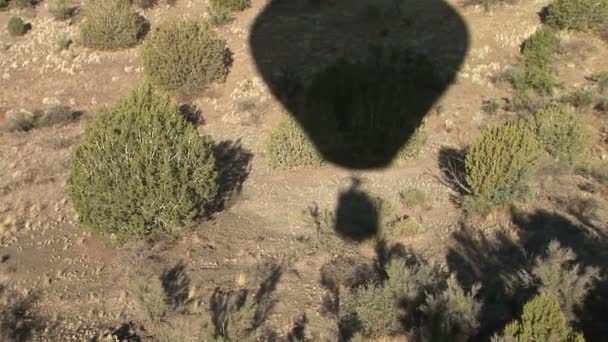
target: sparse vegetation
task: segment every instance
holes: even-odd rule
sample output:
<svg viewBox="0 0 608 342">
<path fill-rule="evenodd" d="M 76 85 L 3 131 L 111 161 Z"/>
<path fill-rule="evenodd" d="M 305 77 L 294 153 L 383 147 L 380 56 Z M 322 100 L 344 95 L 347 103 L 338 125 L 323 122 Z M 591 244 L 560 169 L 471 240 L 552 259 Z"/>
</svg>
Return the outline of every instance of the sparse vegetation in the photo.
<svg viewBox="0 0 608 342">
<path fill-rule="evenodd" d="M 144 238 L 175 235 L 186 224 L 207 214 L 218 193 L 217 173 L 215 161 L 212 151 L 213 144 L 210 138 L 199 133 L 180 113 L 178 106 L 165 97 L 155 92 L 149 84 L 145 84 L 115 106 L 98 114 L 86 130 L 84 142 L 75 149 L 69 183 L 69 191 L 81 222 L 99 232 L 114 236 L 120 240 L 128 238 Z"/>
<path fill-rule="evenodd" d="M 552 106 L 536 112 L 530 118 L 531 127 L 535 134 L 537 139 L 548 153 L 554 158 L 559 161 L 567 163 L 575 163 L 585 159 L 588 149 L 588 135 L 585 128 L 578 117 L 562 107 Z"/>
<path fill-rule="evenodd" d="M 81 39 L 83 45 L 91 48 L 102 50 L 119 50 L 135 46 L 140 40 L 143 30 L 144 24 L 143 20 L 131 7 L 130 0 L 89 0 L 84 10 L 84 20 L 80 27 Z"/>
<path fill-rule="evenodd" d="M 600 92 L 605 92 L 603 91 L 608 90 L 608 71 L 604 71 L 602 72 L 596 73 L 590 76 L 589 78 L 597 87 Z"/>
<path fill-rule="evenodd" d="M 399 151 L 399 157 L 403 159 L 413 159 L 419 157 L 426 142 L 427 138 L 426 132 L 424 130 L 424 125 L 420 125 L 408 139 Z"/>
<path fill-rule="evenodd" d="M 133 0 L 133 3 L 138 7 L 142 9 L 148 9 L 156 5 L 157 4 L 157 0 Z"/>
<path fill-rule="evenodd" d="M 130 293 L 139 308 L 145 315 L 148 320 L 155 322 L 163 319 L 170 309 L 169 300 L 163 288 L 160 280 L 154 277 L 147 279 L 141 279 L 131 288 Z"/>
<path fill-rule="evenodd" d="M 387 226 L 389 230 L 388 235 L 393 238 L 406 238 L 414 236 L 425 232 L 426 228 L 416 221 L 413 217 L 406 216 L 404 217 L 399 217 L 395 220 L 388 222 Z"/>
<path fill-rule="evenodd" d="M 401 203 L 407 207 L 426 206 L 429 204 L 429 196 L 425 191 L 413 188 L 408 188 L 399 192 L 398 196 Z"/>
<path fill-rule="evenodd" d="M 214 9 L 219 9 L 231 11 L 241 11 L 251 6 L 251 0 L 210 0 L 211 3 Z"/>
<path fill-rule="evenodd" d="M 13 36 L 22 36 L 26 34 L 29 29 L 29 25 L 27 24 L 19 17 L 13 16 L 9 21 L 7 25 L 7 29 L 10 35 Z"/>
<path fill-rule="evenodd" d="M 608 1 L 604 0 L 555 0 L 548 8 L 545 23 L 555 26 L 561 29 L 582 30 L 586 30 L 594 28 L 608 21 Z"/>
<path fill-rule="evenodd" d="M 290 117 L 286 117 L 276 125 L 271 131 L 266 144 L 266 152 L 269 164 L 272 168 L 286 168 L 308 166 L 320 166 L 322 163 L 322 159 L 296 120 Z"/>
<path fill-rule="evenodd" d="M 493 115 L 499 114 L 498 113 L 499 109 L 500 111 L 501 106 L 499 101 L 495 99 L 489 99 L 491 100 L 484 101 L 482 104 L 482 110 L 488 114 Z"/>
<path fill-rule="evenodd" d="M 484 207 L 488 209 L 499 205 L 508 204 L 522 198 L 526 192 L 526 182 L 534 172 L 540 155 L 541 147 L 535 138 L 534 134 L 526 124 L 518 122 L 509 122 L 501 126 L 483 130 L 480 137 L 468 148 L 465 161 L 466 173 L 466 180 L 474 195 L 464 200 L 469 209 L 476 208 L 480 209 Z"/>
<path fill-rule="evenodd" d="M 152 83 L 166 90 L 173 91 L 184 88 L 200 88 L 211 82 L 224 79 L 228 72 L 229 54 L 225 42 L 213 29 L 210 25 L 201 19 L 168 19 L 155 28 L 143 46 L 143 56 L 146 75 Z"/>
</svg>

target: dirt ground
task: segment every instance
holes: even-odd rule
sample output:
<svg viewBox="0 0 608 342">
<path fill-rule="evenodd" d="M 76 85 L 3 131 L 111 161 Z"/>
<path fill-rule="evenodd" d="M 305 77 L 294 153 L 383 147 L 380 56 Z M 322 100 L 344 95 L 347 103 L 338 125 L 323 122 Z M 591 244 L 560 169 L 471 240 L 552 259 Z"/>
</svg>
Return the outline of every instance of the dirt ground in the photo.
<svg viewBox="0 0 608 342">
<path fill-rule="evenodd" d="M 113 104 L 144 79 L 139 48 L 118 52 L 97 52 L 77 45 L 57 53 L 56 41 L 63 37 L 76 37 L 78 23 L 53 21 L 46 0 L 33 9 L 0 12 L 0 27 L 4 28 L 12 15 L 19 13 L 32 23 L 32 31 L 23 37 L 11 38 L 4 29 L 0 31 L 0 124 L 9 110 L 34 110 L 62 103 L 87 114 L 75 123 L 20 132 L 0 132 L 0 278 L 23 295 L 35 298 L 32 310 L 44 328 L 31 336 L 34 341 L 83 341 L 132 321 L 144 340 L 154 340 L 155 327 L 149 326 L 129 291 L 138 281 L 170 271 L 186 280 L 188 313 L 169 319 L 175 330 L 197 329 L 205 323 L 198 313 L 206 312 L 213 289 L 238 285 L 256 289 L 277 263 L 282 267 L 274 291 L 277 301 L 266 324 L 286 334 L 304 311 L 318 309 L 324 290 L 319 281 L 321 268 L 335 256 L 331 250 L 313 251 L 302 239 L 315 233 L 305 210 L 315 202 L 320 208 L 334 210 L 339 194 L 351 185 L 353 177 L 361 178 L 363 190 L 392 204 L 392 215 L 406 213 L 427 229 L 422 233 L 398 241 L 419 255 L 453 272 L 450 256 L 459 255 L 463 261 L 476 262 L 461 236 L 468 233 L 463 222 L 470 223 L 454 200 L 455 191 L 441 182 L 439 155 L 448 148 L 460 149 L 477 137 L 480 129 L 514 116 L 502 110 L 495 116 L 481 110 L 483 100 L 509 97 L 509 86 L 492 83 L 491 76 L 518 61 L 520 43 L 540 26 L 538 13 L 548 2 L 544 0 L 524 1 L 512 6 L 500 6 L 488 13 L 450 1 L 463 17 L 471 33 L 471 45 L 458 78 L 427 116 L 428 141 L 419 159 L 398 160 L 384 170 L 354 172 L 329 165 L 288 170 L 270 170 L 263 150 L 267 133 L 282 115 L 280 105 L 269 93 L 257 72 L 248 45 L 248 30 L 266 1 L 252 0 L 252 7 L 234 15 L 234 20 L 219 28 L 235 58 L 227 81 L 195 95 L 191 102 L 201 111 L 201 129 L 211 134 L 216 142 L 232 147 L 227 151 L 228 174 L 240 189 L 231 195 L 226 208 L 175 241 L 154 243 L 134 242 L 118 247 L 80 227 L 66 191 L 71 149 L 81 140 L 87 121 L 101 106 Z M 536 185 L 537 197 L 519 208 L 521 220 L 505 210 L 474 222 L 476 233 L 491 240 L 497 230 L 515 236 L 543 213 L 552 218 L 534 225 L 534 233 L 541 237 L 562 236 L 557 233 L 537 233 L 539 228 L 560 230 L 556 222 L 567 222 L 595 245 L 608 234 L 608 192 L 599 178 L 564 169 L 547 171 Z M 584 34 L 569 33 L 563 37 L 575 46 L 558 57 L 562 92 L 584 85 L 586 75 L 608 69 L 608 45 Z M 593 146 L 589 166 L 600 171 L 608 166 L 607 116 L 592 112 L 583 114 L 592 133 Z M 153 24 L 171 16 L 191 17 L 205 14 L 208 5 L 203 0 L 179 0 L 173 8 L 162 3 L 152 9 L 140 12 Z M 397 193 L 406 187 L 422 190 L 430 196 L 428 207 L 413 209 L 400 207 Z M 238 110 L 235 98 L 242 96 L 244 80 L 251 80 L 257 111 L 254 120 Z M 365 243 L 355 247 L 361 258 L 370 261 L 374 258 L 374 245 Z M 484 254 L 481 246 L 475 253 Z"/>
</svg>

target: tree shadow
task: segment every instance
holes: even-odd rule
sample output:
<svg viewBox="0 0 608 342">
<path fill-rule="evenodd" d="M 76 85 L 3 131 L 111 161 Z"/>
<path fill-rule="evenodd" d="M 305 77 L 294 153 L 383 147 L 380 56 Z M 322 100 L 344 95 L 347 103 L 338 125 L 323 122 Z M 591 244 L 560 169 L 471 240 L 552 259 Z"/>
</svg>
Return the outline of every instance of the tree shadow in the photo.
<svg viewBox="0 0 608 342">
<path fill-rule="evenodd" d="M 238 324 L 248 333 L 258 329 L 267 319 L 272 309 L 276 303 L 274 296 L 274 292 L 279 281 L 283 273 L 283 267 L 279 264 L 271 264 L 267 271 L 257 290 L 253 292 L 248 289 L 243 288 L 235 290 L 227 290 L 219 288 L 215 288 L 210 299 L 209 310 L 214 330 L 215 337 L 230 338 L 236 338 L 228 336 L 231 328 L 229 324 Z M 247 310 L 253 310 L 253 314 L 248 314 Z M 237 321 L 243 318 L 248 321 Z"/>
<path fill-rule="evenodd" d="M 591 266 L 599 266 L 603 275 L 607 265 L 605 249 L 607 240 L 602 236 L 595 233 L 593 229 L 581 223 L 574 222 L 558 213 L 540 210 L 529 213 L 520 212 L 514 209 L 512 213 L 512 221 L 516 227 L 518 235 L 516 239 L 503 232 L 498 232 L 491 240 L 474 228 L 466 227 L 452 236 L 452 245 L 446 257 L 450 270 L 455 272 L 463 286 L 469 286 L 476 281 L 483 285 L 481 293 L 483 304 L 480 320 L 481 328 L 477 338 L 487 340 L 495 333 L 500 332 L 507 323 L 520 316 L 524 303 L 537 293 L 537 288 L 524 286 L 513 280 L 523 271 L 530 272 L 534 264 L 535 258 L 545 256 L 549 243 L 554 240 L 558 241 L 562 247 L 571 249 L 576 255 L 582 267 Z M 608 315 L 608 285 L 605 279 L 596 283 L 577 312 L 578 322 L 574 322 L 577 327 L 583 330 L 588 340 L 601 339 L 608 335 L 608 327 L 596 318 Z"/>
<path fill-rule="evenodd" d="M 439 152 L 438 161 L 440 172 L 441 170 L 440 180 L 443 184 L 452 189 L 457 194 L 451 199 L 456 202 L 460 197 L 471 194 L 471 191 L 467 183 L 466 178 L 465 162 L 466 150 L 447 147 L 442 147 Z"/>
<path fill-rule="evenodd" d="M 242 146 L 241 139 L 235 141 L 231 140 L 223 141 L 215 145 L 214 152 L 219 171 L 220 197 L 220 201 L 219 206 L 223 209 L 229 207 L 232 203 L 241 193 L 243 184 L 249 175 L 251 168 L 251 162 L 253 154 Z"/>
<path fill-rule="evenodd" d="M 273 94 L 302 126 L 324 159 L 345 168 L 358 169 L 382 168 L 389 165 L 405 142 L 409 139 L 432 106 L 454 80 L 469 47 L 469 34 L 465 23 L 455 9 L 443 1 L 348 0 L 323 1 L 295 0 L 290 1 L 272 0 L 266 5 L 253 24 L 249 38 L 250 47 L 258 70 Z"/>
<path fill-rule="evenodd" d="M 371 238 L 377 236 L 379 229 L 379 213 L 381 205 L 378 199 L 374 199 L 368 195 L 359 188 L 361 183 L 360 179 L 353 177 L 351 180 L 351 184 L 347 190 L 340 193 L 338 197 L 338 202 L 335 215 L 335 232 L 342 238 L 355 242 L 360 242 Z"/>
<path fill-rule="evenodd" d="M 175 309 L 188 303 L 189 296 L 190 284 L 190 279 L 186 273 L 185 266 L 181 260 L 174 266 L 164 271 L 161 276 L 162 287 L 169 300 L 169 302 Z"/>
<path fill-rule="evenodd" d="M 30 292 L 24 295 L 8 288 L 4 285 L 0 284 L 0 312 L 0 339 L 10 341 L 20 342 L 31 341 L 35 332 L 43 328 L 43 318 L 39 316 L 34 310 L 34 306 L 40 296 L 35 292 Z"/>
</svg>

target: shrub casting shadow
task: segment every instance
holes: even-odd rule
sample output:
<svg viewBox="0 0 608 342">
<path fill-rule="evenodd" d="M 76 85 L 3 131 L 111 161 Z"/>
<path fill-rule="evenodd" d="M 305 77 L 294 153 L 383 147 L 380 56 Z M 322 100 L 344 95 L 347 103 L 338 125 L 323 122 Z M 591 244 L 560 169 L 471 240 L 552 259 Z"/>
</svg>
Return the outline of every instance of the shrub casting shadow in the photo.
<svg viewBox="0 0 608 342">
<path fill-rule="evenodd" d="M 469 47 L 469 34 L 465 23 L 452 7 L 440 0 L 417 1 L 369 0 L 345 0 L 323 1 L 297 0 L 271 0 L 257 17 L 252 27 L 249 39 L 252 52 L 258 70 L 274 96 L 278 98 L 291 115 L 296 118 L 325 160 L 346 168 L 359 169 L 379 168 L 389 165 L 400 149 L 413 133 L 432 106 L 454 80 Z"/>
<path fill-rule="evenodd" d="M 243 184 L 249 175 L 251 168 L 251 162 L 253 155 L 250 151 L 242 147 L 240 139 L 235 141 L 229 140 L 223 141 L 215 145 L 214 152 L 219 171 L 220 195 L 220 208 L 225 209 L 230 206 L 231 202 L 241 193 Z"/>
<path fill-rule="evenodd" d="M 548 245 L 553 240 L 557 240 L 562 247 L 572 249 L 582 266 L 598 266 L 604 276 L 608 263 L 604 255 L 608 240 L 595 232 L 593 227 L 586 227 L 583 222 L 577 223 L 559 214 L 541 210 L 528 214 L 513 211 L 513 221 L 519 230 L 520 240 L 515 241 L 505 234 L 500 233 L 492 240 L 487 239 L 472 228 L 467 228 L 452 235 L 453 243 L 448 254 L 447 259 L 450 270 L 456 272 L 463 287 L 469 287 L 477 281 L 483 285 L 481 293 L 483 304 L 480 319 L 481 328 L 477 337 L 480 340 L 488 340 L 493 334 L 502 330 L 506 323 L 520 316 L 524 303 L 536 294 L 537 288 L 510 288 L 505 276 L 514 276 L 520 270 L 530 271 L 534 264 L 535 258 L 545 256 Z M 608 316 L 608 283 L 605 278 L 595 283 L 582 306 L 576 313 L 578 320 L 575 325 L 578 329 L 582 329 L 587 340 L 604 340 L 608 334 L 608 328 L 603 321 L 597 318 Z"/>
</svg>

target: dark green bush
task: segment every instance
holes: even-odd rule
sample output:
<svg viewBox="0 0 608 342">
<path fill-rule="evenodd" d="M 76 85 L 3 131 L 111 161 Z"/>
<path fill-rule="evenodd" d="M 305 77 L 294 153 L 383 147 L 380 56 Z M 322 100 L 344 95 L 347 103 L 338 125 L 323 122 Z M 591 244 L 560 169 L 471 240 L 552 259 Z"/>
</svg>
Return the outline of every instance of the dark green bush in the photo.
<svg viewBox="0 0 608 342">
<path fill-rule="evenodd" d="M 541 93 L 551 94 L 556 83 L 556 72 L 553 64 L 555 60 L 553 56 L 559 46 L 559 39 L 553 31 L 548 29 L 542 29 L 537 31 L 524 42 L 522 48 L 522 53 L 524 57 L 525 73 L 523 81 L 526 86 L 534 89 Z"/>
<path fill-rule="evenodd" d="M 169 19 L 158 26 L 153 30 L 143 46 L 143 56 L 146 75 L 152 83 L 166 90 L 173 91 L 183 88 L 194 88 L 201 87 L 213 81 L 224 79 L 228 72 L 229 54 L 226 43 L 213 29 L 209 24 L 200 19 L 189 19 L 185 20 Z"/>
<path fill-rule="evenodd" d="M 281 121 L 270 133 L 266 146 L 266 151 L 268 160 L 271 167 L 276 168 L 285 168 L 305 166 L 320 166 L 322 163 L 322 159 L 300 126 L 294 119 L 289 116 Z"/>
<path fill-rule="evenodd" d="M 500 205 L 511 203 L 521 198 L 526 192 L 526 182 L 535 169 L 540 156 L 541 148 L 531 129 L 524 122 L 508 122 L 501 126 L 483 130 L 481 136 L 469 147 L 465 158 L 466 180 L 474 196 L 467 198 L 467 205 L 478 207 L 483 203 L 489 208 Z"/>
<path fill-rule="evenodd" d="M 594 93 L 590 90 L 586 89 L 578 89 L 563 96 L 559 100 L 563 103 L 568 104 L 580 111 L 584 110 L 589 109 L 593 106 L 595 99 Z"/>
<path fill-rule="evenodd" d="M 561 107 L 553 106 L 541 110 L 533 114 L 530 119 L 531 127 L 535 134 L 537 139 L 551 156 L 557 160 L 568 163 L 575 163 L 584 159 L 587 155 L 589 147 L 587 130 L 576 115 Z"/>
<path fill-rule="evenodd" d="M 218 193 L 218 175 L 212 150 L 213 144 L 210 138 L 201 134 L 183 116 L 178 106 L 163 95 L 154 92 L 150 85 L 145 84 L 115 106 L 98 114 L 86 129 L 84 141 L 74 152 L 71 174 L 69 178 L 69 192 L 81 222 L 99 232 L 115 236 L 119 241 L 129 238 L 156 237 L 176 234 L 186 224 L 207 214 Z"/>
<path fill-rule="evenodd" d="M 9 0 L 0 0 L 0 9 L 6 8 L 7 7 L 9 2 L 7 1 Z"/>
<path fill-rule="evenodd" d="M 12 17 L 9 21 L 7 27 L 8 32 L 12 36 L 22 36 L 26 34 L 29 28 L 29 25 L 24 22 L 20 17 Z"/>
<path fill-rule="evenodd" d="M 604 23 L 608 22 L 608 0 L 555 0 L 548 8 L 545 23 L 555 26 L 561 29 L 582 30 L 586 30 L 594 28 Z"/>
<path fill-rule="evenodd" d="M 510 323 L 505 327 L 504 337 L 494 340 L 501 341 L 515 341 L 519 342 L 538 341 L 582 342 L 586 341 L 582 334 L 575 333 L 569 325 L 565 316 L 561 310 L 558 300 L 549 294 L 542 293 L 525 304 L 521 319 Z"/>
<path fill-rule="evenodd" d="M 128 48 L 137 44 L 143 31 L 143 19 L 131 8 L 131 4 L 129 0 L 89 0 L 84 10 L 84 22 L 81 24 L 80 29 L 82 44 L 85 46 L 101 50 L 118 50 Z"/>
<path fill-rule="evenodd" d="M 241 11 L 251 6 L 251 0 L 210 0 L 211 3 L 214 9 L 225 9 L 231 11 Z"/>
</svg>

